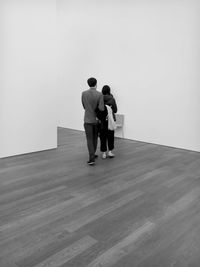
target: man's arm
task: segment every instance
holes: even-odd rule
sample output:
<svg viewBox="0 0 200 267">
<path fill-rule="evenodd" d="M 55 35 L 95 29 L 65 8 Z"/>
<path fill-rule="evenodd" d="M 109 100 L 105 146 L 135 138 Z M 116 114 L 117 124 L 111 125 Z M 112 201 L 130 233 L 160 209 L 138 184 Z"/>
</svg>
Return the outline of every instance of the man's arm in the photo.
<svg viewBox="0 0 200 267">
<path fill-rule="evenodd" d="M 85 109 L 83 97 L 83 92 L 82 95 L 81 100 L 83 108 Z"/>
<path fill-rule="evenodd" d="M 102 93 L 99 100 L 98 108 L 100 111 L 104 111 L 104 101 Z"/>
</svg>

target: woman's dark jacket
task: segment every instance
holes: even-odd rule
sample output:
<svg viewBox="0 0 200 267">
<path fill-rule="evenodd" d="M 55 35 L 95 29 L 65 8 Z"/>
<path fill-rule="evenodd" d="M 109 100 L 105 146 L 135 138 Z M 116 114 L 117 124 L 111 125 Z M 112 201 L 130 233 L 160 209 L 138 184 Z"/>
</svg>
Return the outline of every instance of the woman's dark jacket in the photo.
<svg viewBox="0 0 200 267">
<path fill-rule="evenodd" d="M 115 113 L 117 113 L 117 105 L 115 100 L 113 96 L 110 94 L 111 95 L 106 95 L 102 96 L 104 97 L 104 105 L 107 105 L 111 107 L 113 112 L 113 116 L 114 120 L 116 120 Z M 98 111 L 97 109 L 97 117 L 100 121 L 101 123 L 102 128 L 107 127 L 107 108 L 105 107 L 104 111 Z"/>
</svg>

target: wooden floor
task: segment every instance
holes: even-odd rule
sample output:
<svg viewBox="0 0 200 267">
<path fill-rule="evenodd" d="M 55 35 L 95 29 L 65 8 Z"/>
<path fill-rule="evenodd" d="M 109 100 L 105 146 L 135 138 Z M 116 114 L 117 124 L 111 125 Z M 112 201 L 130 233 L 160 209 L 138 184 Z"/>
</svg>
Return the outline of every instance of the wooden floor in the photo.
<svg viewBox="0 0 200 267">
<path fill-rule="evenodd" d="M 84 133 L 68 129 L 58 128 L 58 149 L 24 155 L 0 160 L 0 267 L 104 267 L 112 266 L 119 267 L 200 267 L 200 154 L 194 152 L 128 140 L 116 139 L 115 158 L 103 160 L 99 157 L 95 166 L 87 166 L 88 157 Z"/>
</svg>

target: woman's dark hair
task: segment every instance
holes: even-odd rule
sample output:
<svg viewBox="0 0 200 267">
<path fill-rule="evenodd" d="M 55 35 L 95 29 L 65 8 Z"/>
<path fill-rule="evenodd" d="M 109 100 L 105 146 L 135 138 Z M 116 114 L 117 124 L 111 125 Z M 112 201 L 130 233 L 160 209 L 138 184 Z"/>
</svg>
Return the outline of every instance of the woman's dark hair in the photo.
<svg viewBox="0 0 200 267">
<path fill-rule="evenodd" d="M 104 85 L 102 89 L 102 94 L 105 95 L 110 95 L 110 87 L 108 85 Z"/>
<path fill-rule="evenodd" d="M 88 79 L 87 82 L 90 88 L 91 87 L 95 87 L 97 83 L 97 80 L 94 78 L 92 77 Z"/>
</svg>

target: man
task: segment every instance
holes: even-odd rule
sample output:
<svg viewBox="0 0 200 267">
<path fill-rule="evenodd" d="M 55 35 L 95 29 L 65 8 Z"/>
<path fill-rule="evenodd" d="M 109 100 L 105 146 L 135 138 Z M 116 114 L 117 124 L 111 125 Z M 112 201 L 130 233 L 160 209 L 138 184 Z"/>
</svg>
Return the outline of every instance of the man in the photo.
<svg viewBox="0 0 200 267">
<path fill-rule="evenodd" d="M 97 109 L 101 111 L 105 110 L 104 109 L 104 104 L 103 95 L 95 89 L 97 89 L 97 80 L 94 78 L 88 78 L 87 82 L 90 88 L 82 93 L 82 103 L 84 110 L 85 108 L 84 121 L 84 127 L 86 135 L 88 151 L 89 151 L 89 161 L 87 162 L 90 166 L 95 164 L 95 157 L 98 157 L 95 154 L 97 148 L 98 130 L 98 121 L 96 115 L 96 111 Z"/>
</svg>

